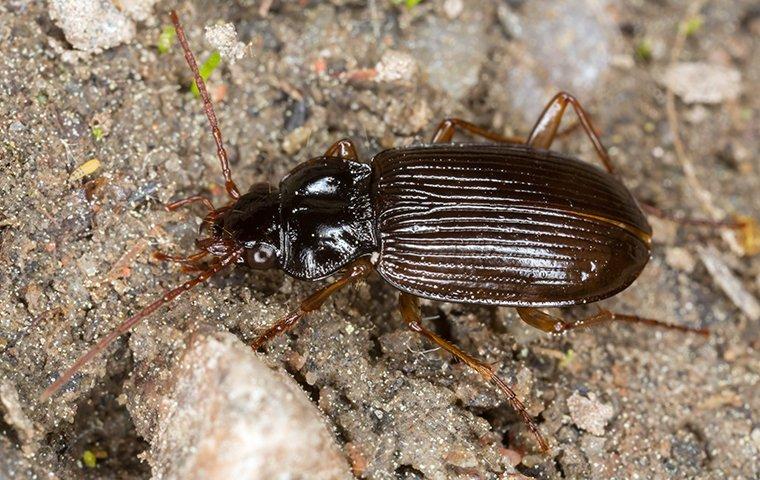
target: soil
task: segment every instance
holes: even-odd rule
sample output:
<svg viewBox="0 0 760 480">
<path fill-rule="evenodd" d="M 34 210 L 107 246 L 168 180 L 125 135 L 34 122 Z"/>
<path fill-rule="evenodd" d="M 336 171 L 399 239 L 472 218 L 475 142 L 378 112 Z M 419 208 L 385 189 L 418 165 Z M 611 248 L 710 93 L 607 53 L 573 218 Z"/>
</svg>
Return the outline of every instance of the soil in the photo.
<svg viewBox="0 0 760 480">
<path fill-rule="evenodd" d="M 599 2 L 591 29 L 606 44 L 571 57 L 541 53 L 574 51 L 553 29 L 533 28 L 556 12 L 582 15 L 562 2 L 425 0 L 414 6 L 383 0 L 273 1 L 218 2 L 159 2 L 127 43 L 92 54 L 76 53 L 41 1 L 10 0 L 0 5 L 0 428 L 0 475 L 16 478 L 150 478 L 149 405 L 140 404 L 146 378 L 170 374 L 189 333 L 200 328 L 231 332 L 246 343 L 316 287 L 279 273 L 234 269 L 191 291 L 173 305 L 151 316 L 80 372 L 58 397 L 41 404 L 39 394 L 58 374 L 115 325 L 185 278 L 176 266 L 152 260 L 151 251 L 189 252 L 198 233 L 200 206 L 168 214 L 161 205 L 200 192 L 225 202 L 214 145 L 201 105 L 188 88 L 190 74 L 177 44 L 164 53 L 155 46 L 173 8 L 178 10 L 197 58 L 203 61 L 214 51 L 203 36 L 203 26 L 232 22 L 247 50 L 235 64 L 225 59 L 208 81 L 239 186 L 276 181 L 299 163 L 322 153 L 338 138 L 353 138 L 366 162 L 381 149 L 428 140 L 439 120 L 454 115 L 506 134 L 528 133 L 541 107 L 558 88 L 573 88 L 593 117 L 625 183 L 637 197 L 672 213 L 699 217 L 740 214 L 760 219 L 760 95 L 760 11 L 754 1 L 707 1 L 693 14 L 687 1 Z M 634 285 L 599 306 L 711 330 L 710 338 L 632 325 L 611 325 L 550 337 L 522 324 L 512 309 L 422 302 L 430 327 L 462 348 L 493 364 L 523 399 L 553 448 L 541 456 L 529 432 L 502 396 L 473 373 L 406 329 L 397 315 L 395 292 L 376 275 L 357 288 L 340 292 L 322 310 L 267 347 L 267 360 L 290 373 L 325 415 L 354 472 L 360 478 L 760 478 L 760 319 L 727 296 L 700 259 L 710 244 L 750 297 L 760 295 L 760 256 L 740 256 L 715 229 L 685 228 L 652 218 L 655 235 L 651 261 Z M 679 134 L 703 192 L 696 192 L 677 155 L 663 77 L 680 27 L 690 29 L 676 61 L 714 63 L 739 72 L 743 94 L 708 104 L 676 102 Z M 416 71 L 374 76 L 377 64 L 389 50 L 412 54 Z M 596 163 L 590 144 L 578 129 L 552 147 Z M 595 312 L 595 305 L 552 311 L 573 320 Z M 75 170 L 95 158 L 100 167 L 82 176 Z M 704 192 L 710 192 L 712 211 L 704 211 Z M 559 58 L 572 66 L 553 70 Z"/>
</svg>

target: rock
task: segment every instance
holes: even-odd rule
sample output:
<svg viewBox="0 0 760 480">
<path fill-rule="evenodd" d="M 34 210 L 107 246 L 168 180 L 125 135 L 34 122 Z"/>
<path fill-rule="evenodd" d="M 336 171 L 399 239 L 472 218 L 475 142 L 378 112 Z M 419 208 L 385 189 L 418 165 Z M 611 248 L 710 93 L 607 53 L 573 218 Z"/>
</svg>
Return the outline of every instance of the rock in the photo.
<svg viewBox="0 0 760 480">
<path fill-rule="evenodd" d="M 23 409 L 19 395 L 14 385 L 8 381 L 3 381 L 0 384 L 0 403 L 4 410 L 3 420 L 9 425 L 13 427 L 22 444 L 22 450 L 27 454 L 34 453 L 37 449 L 41 434 L 35 427 L 33 423 L 26 414 Z"/>
<path fill-rule="evenodd" d="M 759 454 L 760 452 L 760 427 L 753 429 L 750 436 L 751 440 L 754 445 L 755 449 Z"/>
<path fill-rule="evenodd" d="M 18 121 L 14 121 L 9 125 L 8 130 L 11 134 L 20 134 L 20 133 L 25 131 L 27 128 L 24 124 Z"/>
<path fill-rule="evenodd" d="M 310 401 L 307 395 L 290 376 L 270 368 L 248 347 L 231 334 L 195 333 L 181 359 L 171 370 L 156 376 L 170 380 L 144 383 L 138 386 L 140 390 L 129 406 L 132 415 L 149 421 L 135 423 L 151 444 L 149 459 L 154 478 L 211 479 L 276 479 L 295 478 L 328 479 L 350 478 L 349 467 L 322 415 Z"/>
<path fill-rule="evenodd" d="M 500 3 L 497 7 L 497 17 L 505 35 L 511 39 L 515 39 L 520 38 L 522 31 L 522 26 L 520 18 L 510 6 L 506 3 Z"/>
<path fill-rule="evenodd" d="M 238 60 L 242 59 L 245 53 L 245 43 L 238 41 L 237 35 L 234 24 L 229 23 L 219 25 L 209 26 L 205 27 L 205 35 L 208 42 L 218 50 L 221 56 L 233 64 Z"/>
<path fill-rule="evenodd" d="M 77 50 L 94 53 L 131 41 L 135 34 L 135 23 L 112 3 L 106 0 L 49 0 L 49 14 L 54 23 L 61 28 L 67 41 Z"/>
<path fill-rule="evenodd" d="M 135 21 L 142 22 L 147 20 L 150 16 L 154 5 L 159 0 L 129 0 L 125 1 L 121 0 L 111 0 L 121 11 L 125 13 Z"/>
<path fill-rule="evenodd" d="M 297 127 L 291 132 L 286 135 L 282 142 L 282 150 L 289 155 L 292 155 L 300 151 L 306 144 L 312 133 L 312 129 L 305 126 Z"/>
<path fill-rule="evenodd" d="M 448 18 L 453 20 L 459 16 L 462 12 L 464 8 L 463 0 L 445 0 L 443 5 L 443 9 L 445 14 Z"/>
<path fill-rule="evenodd" d="M 670 266 L 676 269 L 689 273 L 693 271 L 696 264 L 695 258 L 691 255 L 687 249 L 680 247 L 672 247 L 665 250 L 665 257 L 666 263 Z"/>
<path fill-rule="evenodd" d="M 607 422 L 611 419 L 614 413 L 612 406 L 600 402 L 592 395 L 587 398 L 581 395 L 576 391 L 567 399 L 567 403 L 573 422 L 579 427 L 595 435 L 600 436 L 604 435 Z"/>
<path fill-rule="evenodd" d="M 509 66 L 508 85 L 504 87 L 509 90 L 512 106 L 519 111 L 528 122 L 534 121 L 550 97 L 559 90 L 566 90 L 583 99 L 593 97 L 604 75 L 611 67 L 619 34 L 615 24 L 605 10 L 606 2 L 593 0 L 538 0 L 525 3 L 519 29 L 513 26 L 508 27 L 512 35 L 519 36 L 519 45 L 513 53 L 514 63 Z"/>
<path fill-rule="evenodd" d="M 421 67 L 431 85 L 447 93 L 455 99 L 462 99 L 478 82 L 481 68 L 487 57 L 488 43 L 485 29 L 486 25 L 482 18 L 478 20 L 480 12 L 470 9 L 466 13 L 472 19 L 460 18 L 453 22 L 436 17 L 429 17 L 427 23 L 419 28 L 416 35 L 409 44 L 412 53 L 420 62 Z"/>
<path fill-rule="evenodd" d="M 406 53 L 393 50 L 389 50 L 384 53 L 379 62 L 375 65 L 376 75 L 375 80 L 379 82 L 391 82 L 410 83 L 418 69 L 418 67 L 414 57 Z"/>
<path fill-rule="evenodd" d="M 670 65 L 661 79 L 661 83 L 672 91 L 687 104 L 696 103 L 717 104 L 727 101 L 737 99 L 741 92 L 741 75 L 739 71 L 733 68 L 699 62 L 684 62 Z"/>
</svg>

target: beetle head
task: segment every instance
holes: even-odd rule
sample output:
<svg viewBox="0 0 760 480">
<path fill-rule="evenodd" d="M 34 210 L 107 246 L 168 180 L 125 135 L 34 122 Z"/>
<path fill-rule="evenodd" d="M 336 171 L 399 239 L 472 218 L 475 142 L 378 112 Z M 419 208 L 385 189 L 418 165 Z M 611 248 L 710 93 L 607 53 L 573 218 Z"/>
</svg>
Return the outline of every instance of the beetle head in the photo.
<svg viewBox="0 0 760 480">
<path fill-rule="evenodd" d="M 280 265 L 280 230 L 279 191 L 267 183 L 259 183 L 252 186 L 250 190 L 239 198 L 232 204 L 210 213 L 203 221 L 201 229 L 207 228 L 211 236 L 197 241 L 198 247 L 216 256 L 226 256 L 232 251 L 243 248 L 244 253 L 238 261 L 256 269 L 268 269 Z"/>
</svg>

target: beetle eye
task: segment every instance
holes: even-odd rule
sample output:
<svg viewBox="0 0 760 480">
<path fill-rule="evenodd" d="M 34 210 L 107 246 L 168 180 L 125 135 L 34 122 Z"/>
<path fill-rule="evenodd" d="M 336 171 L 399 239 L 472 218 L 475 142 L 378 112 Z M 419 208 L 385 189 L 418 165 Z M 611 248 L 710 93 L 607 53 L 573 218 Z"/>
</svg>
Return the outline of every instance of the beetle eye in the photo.
<svg viewBox="0 0 760 480">
<path fill-rule="evenodd" d="M 253 248 L 248 250 L 246 254 L 246 262 L 251 268 L 258 269 L 268 269 L 275 266 L 277 259 L 275 249 L 270 245 L 262 243 Z"/>
</svg>

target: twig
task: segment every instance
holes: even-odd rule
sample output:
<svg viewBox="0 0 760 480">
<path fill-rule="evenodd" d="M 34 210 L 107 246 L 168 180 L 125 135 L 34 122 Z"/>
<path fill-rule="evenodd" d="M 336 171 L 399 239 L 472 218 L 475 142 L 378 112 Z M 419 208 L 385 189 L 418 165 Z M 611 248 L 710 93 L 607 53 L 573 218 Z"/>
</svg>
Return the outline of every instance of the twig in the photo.
<svg viewBox="0 0 760 480">
<path fill-rule="evenodd" d="M 687 152 L 684 144 L 680 136 L 680 122 L 675 99 L 675 95 L 670 86 L 666 84 L 666 113 L 673 140 L 676 157 L 683 170 L 686 179 L 690 187 L 695 193 L 703 209 L 714 219 L 719 221 L 724 220 L 725 214 L 714 204 L 712 196 L 709 191 L 705 189 L 697 177 L 693 162 Z M 687 36 L 686 31 L 680 24 L 670 54 L 670 65 L 676 64 L 683 50 Z M 726 229 L 721 231 L 721 235 L 732 250 L 739 255 L 744 255 L 744 250 L 740 245 L 733 230 Z M 706 0 L 695 0 L 689 7 L 686 14 L 686 19 L 696 15 L 706 2 Z"/>
</svg>

